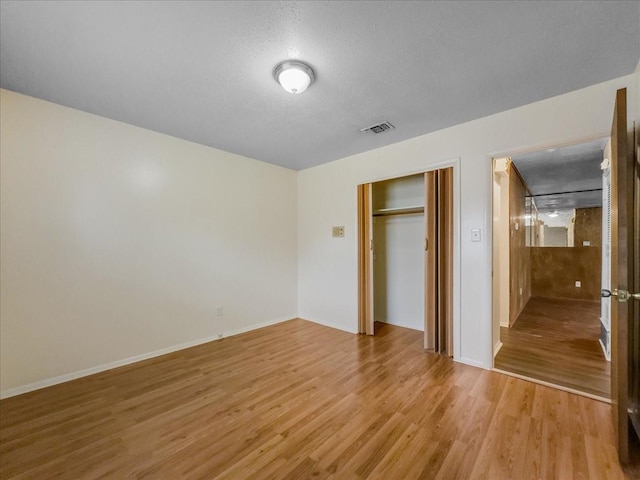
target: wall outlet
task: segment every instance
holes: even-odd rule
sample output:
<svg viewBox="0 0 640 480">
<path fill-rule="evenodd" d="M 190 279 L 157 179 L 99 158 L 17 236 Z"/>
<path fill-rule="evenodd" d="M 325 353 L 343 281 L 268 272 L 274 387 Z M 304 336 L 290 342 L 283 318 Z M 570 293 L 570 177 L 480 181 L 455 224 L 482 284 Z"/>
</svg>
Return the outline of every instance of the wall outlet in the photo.
<svg viewBox="0 0 640 480">
<path fill-rule="evenodd" d="M 344 226 L 333 226 L 332 229 L 332 236 L 335 237 L 344 237 Z"/>
<path fill-rule="evenodd" d="M 471 229 L 471 241 L 474 242 L 480 242 L 481 240 L 481 230 L 478 228 L 474 228 L 476 229 Z"/>
<path fill-rule="evenodd" d="M 590 246 L 590 241 L 586 240 L 584 241 L 583 242 L 583 246 Z"/>
<path fill-rule="evenodd" d="M 575 287 L 577 288 L 581 288 L 581 281 L 575 281 Z"/>
<path fill-rule="evenodd" d="M 216 316 L 221 317 L 223 316 L 223 308 L 222 306 L 218 306 L 216 310 Z"/>
</svg>

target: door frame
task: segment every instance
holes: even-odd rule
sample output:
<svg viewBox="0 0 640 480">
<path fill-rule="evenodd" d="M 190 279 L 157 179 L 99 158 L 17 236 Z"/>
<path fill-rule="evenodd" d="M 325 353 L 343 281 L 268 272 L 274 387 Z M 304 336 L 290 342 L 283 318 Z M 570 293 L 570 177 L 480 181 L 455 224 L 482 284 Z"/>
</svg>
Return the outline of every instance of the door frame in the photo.
<svg viewBox="0 0 640 480">
<path fill-rule="evenodd" d="M 441 169 L 453 168 L 453 190 L 452 194 L 453 206 L 453 265 L 452 272 L 453 288 L 452 292 L 453 296 L 453 356 L 454 360 L 460 360 L 461 344 L 461 298 L 460 294 L 461 264 L 460 244 L 461 230 L 460 224 L 461 216 L 461 190 L 460 157 L 422 165 L 413 169 L 390 171 L 365 178 L 355 183 L 355 190 L 358 190 L 359 185 L 374 183 L 406 176 L 423 174 Z M 359 213 L 356 207 L 356 225 L 359 225 Z M 360 285 L 358 281 L 358 292 L 360 292 Z M 359 251 L 356 258 L 360 258 Z M 355 245 L 357 251 L 359 245 Z M 362 302 L 358 301 L 359 307 Z M 358 328 L 361 322 L 358 321 Z M 360 318 L 360 312 L 357 317 Z"/>
<path fill-rule="evenodd" d="M 537 152 L 543 150 L 560 148 L 581 143 L 585 143 L 605 138 L 609 138 L 611 134 L 610 130 L 602 133 L 582 137 L 578 137 L 560 142 L 538 144 L 534 146 L 520 147 L 507 150 L 498 151 L 487 155 L 487 164 L 490 175 L 489 179 L 490 185 L 490 199 L 491 209 L 489 213 L 491 220 L 491 226 L 488 230 L 487 237 L 489 240 L 489 250 L 491 257 L 492 278 L 491 287 L 491 320 L 489 328 L 491 329 L 490 342 L 491 340 L 490 350 L 492 353 L 491 364 L 491 368 L 495 369 L 495 359 L 496 353 L 494 349 L 496 341 L 500 342 L 500 333 L 498 328 L 498 338 L 496 339 L 494 335 L 494 322 L 493 313 L 496 307 L 494 304 L 495 300 L 493 277 L 493 268 L 495 264 L 494 253 L 493 218 L 493 214 L 495 206 L 494 201 L 494 160 L 500 158 L 509 158 L 516 156 Z M 585 393 L 585 396 L 591 396 Z M 569 391 L 571 389 L 563 389 Z"/>
</svg>

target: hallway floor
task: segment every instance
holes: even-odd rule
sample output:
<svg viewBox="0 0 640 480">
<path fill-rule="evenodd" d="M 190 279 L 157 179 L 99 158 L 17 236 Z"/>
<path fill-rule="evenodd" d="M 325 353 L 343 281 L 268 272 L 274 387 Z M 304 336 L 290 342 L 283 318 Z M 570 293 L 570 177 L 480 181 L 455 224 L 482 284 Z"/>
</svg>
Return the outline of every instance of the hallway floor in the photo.
<svg viewBox="0 0 640 480">
<path fill-rule="evenodd" d="M 540 380 L 606 398 L 610 398 L 610 363 L 606 360 L 598 339 L 600 334 L 600 302 L 533 297 L 529 301 L 515 323 L 511 328 L 501 327 L 501 339 L 503 346 L 495 359 L 495 368 Z"/>
</svg>

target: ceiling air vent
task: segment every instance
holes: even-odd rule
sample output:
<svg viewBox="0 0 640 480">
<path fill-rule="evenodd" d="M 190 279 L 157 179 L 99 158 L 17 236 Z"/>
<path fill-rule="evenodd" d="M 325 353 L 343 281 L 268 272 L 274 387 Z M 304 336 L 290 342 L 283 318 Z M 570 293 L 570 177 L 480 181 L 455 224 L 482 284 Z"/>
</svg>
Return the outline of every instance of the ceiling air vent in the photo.
<svg viewBox="0 0 640 480">
<path fill-rule="evenodd" d="M 386 121 L 361 129 L 361 132 L 378 134 L 395 128 L 390 122 Z"/>
</svg>

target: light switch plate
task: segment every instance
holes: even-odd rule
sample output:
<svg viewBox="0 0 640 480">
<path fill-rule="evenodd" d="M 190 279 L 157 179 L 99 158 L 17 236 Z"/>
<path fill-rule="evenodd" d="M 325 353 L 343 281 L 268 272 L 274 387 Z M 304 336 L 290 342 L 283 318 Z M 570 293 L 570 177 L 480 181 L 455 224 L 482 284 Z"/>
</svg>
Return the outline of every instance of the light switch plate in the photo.
<svg viewBox="0 0 640 480">
<path fill-rule="evenodd" d="M 475 229 L 471 229 L 471 241 L 474 242 L 480 242 L 481 240 L 481 229 L 477 228 Z"/>
<path fill-rule="evenodd" d="M 344 226 L 333 226 L 332 229 L 332 236 L 335 237 L 344 237 Z"/>
</svg>

